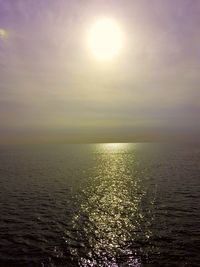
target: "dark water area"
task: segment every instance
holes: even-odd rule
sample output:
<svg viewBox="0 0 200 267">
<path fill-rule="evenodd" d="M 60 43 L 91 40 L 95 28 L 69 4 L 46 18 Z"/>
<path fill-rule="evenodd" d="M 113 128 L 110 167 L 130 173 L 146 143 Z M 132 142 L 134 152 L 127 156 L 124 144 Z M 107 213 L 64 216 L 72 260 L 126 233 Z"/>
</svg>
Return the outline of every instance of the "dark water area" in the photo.
<svg viewBox="0 0 200 267">
<path fill-rule="evenodd" d="M 0 147 L 0 266 L 6 267 L 19 266 L 61 266 L 74 267 L 78 266 L 89 267 L 169 266 L 200 266 L 200 145 L 148 144 L 102 144 L 80 145 L 52 145 L 17 147 Z"/>
</svg>

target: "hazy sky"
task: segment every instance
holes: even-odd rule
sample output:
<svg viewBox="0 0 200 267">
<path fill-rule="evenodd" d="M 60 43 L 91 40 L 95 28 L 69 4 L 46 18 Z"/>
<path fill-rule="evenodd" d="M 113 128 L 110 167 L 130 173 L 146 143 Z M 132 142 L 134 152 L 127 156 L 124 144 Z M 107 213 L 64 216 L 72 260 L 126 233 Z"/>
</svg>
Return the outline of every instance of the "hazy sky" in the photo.
<svg viewBox="0 0 200 267">
<path fill-rule="evenodd" d="M 0 142 L 29 139 L 79 141 L 130 141 L 157 138 L 192 136 L 198 137 L 200 129 L 200 0 L 194 0 L 104 0 L 84 0 L 0 0 Z M 109 62 L 99 62 L 92 56 L 86 41 L 86 33 L 97 18 L 108 17 L 114 19 L 121 27 L 124 37 L 124 44 L 118 56 Z"/>
</svg>

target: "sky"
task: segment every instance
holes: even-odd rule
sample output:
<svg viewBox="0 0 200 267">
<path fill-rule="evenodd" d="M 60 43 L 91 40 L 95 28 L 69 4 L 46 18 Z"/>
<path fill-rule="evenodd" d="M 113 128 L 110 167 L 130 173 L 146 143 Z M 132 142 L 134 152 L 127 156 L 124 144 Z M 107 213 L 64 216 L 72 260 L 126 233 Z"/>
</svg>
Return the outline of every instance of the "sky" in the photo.
<svg viewBox="0 0 200 267">
<path fill-rule="evenodd" d="M 200 8 L 200 0 L 105 0 L 58 0 L 0 0 L 0 143 L 25 142 L 52 142 L 56 141 L 77 142 L 112 142 L 143 141 L 194 138 L 198 138 L 200 131 Z M 116 20 L 124 35 L 124 44 L 119 54 L 109 62 L 100 62 L 95 59 L 88 47 L 86 40 L 86 33 L 97 18 L 106 17 Z"/>
</svg>

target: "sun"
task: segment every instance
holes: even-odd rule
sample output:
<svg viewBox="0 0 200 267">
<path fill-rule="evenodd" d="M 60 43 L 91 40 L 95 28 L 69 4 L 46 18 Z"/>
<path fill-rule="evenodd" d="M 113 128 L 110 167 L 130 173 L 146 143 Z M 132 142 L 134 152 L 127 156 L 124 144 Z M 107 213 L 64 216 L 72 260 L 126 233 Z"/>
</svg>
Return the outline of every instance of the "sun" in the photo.
<svg viewBox="0 0 200 267">
<path fill-rule="evenodd" d="M 94 22 L 94 23 L 91 27 L 88 32 L 88 42 L 89 48 L 92 53 L 95 57 L 96 59 L 104 61 L 104 60 L 108 60 L 112 59 L 118 55 L 121 49 L 123 42 L 123 37 L 122 32 L 118 24 L 113 20 L 109 18 L 102 18 Z"/>
</svg>

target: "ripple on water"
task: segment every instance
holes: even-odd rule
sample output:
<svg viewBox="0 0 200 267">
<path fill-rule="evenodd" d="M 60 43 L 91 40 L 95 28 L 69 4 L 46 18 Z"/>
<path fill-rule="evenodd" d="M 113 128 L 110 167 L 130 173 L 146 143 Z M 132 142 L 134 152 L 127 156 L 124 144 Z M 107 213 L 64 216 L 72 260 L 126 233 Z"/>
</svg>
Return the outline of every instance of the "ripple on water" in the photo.
<svg viewBox="0 0 200 267">
<path fill-rule="evenodd" d="M 200 222 L 199 183 L 200 163 L 200 150 L 195 147 L 181 146 L 165 146 L 153 144 L 108 144 L 92 145 L 75 145 L 26 148 L 12 148 L 0 150 L 0 182 L 1 186 L 0 203 L 0 266 L 42 266 L 93 267 L 164 266 L 200 266 L 200 261 L 200 232 L 198 226 Z"/>
</svg>

